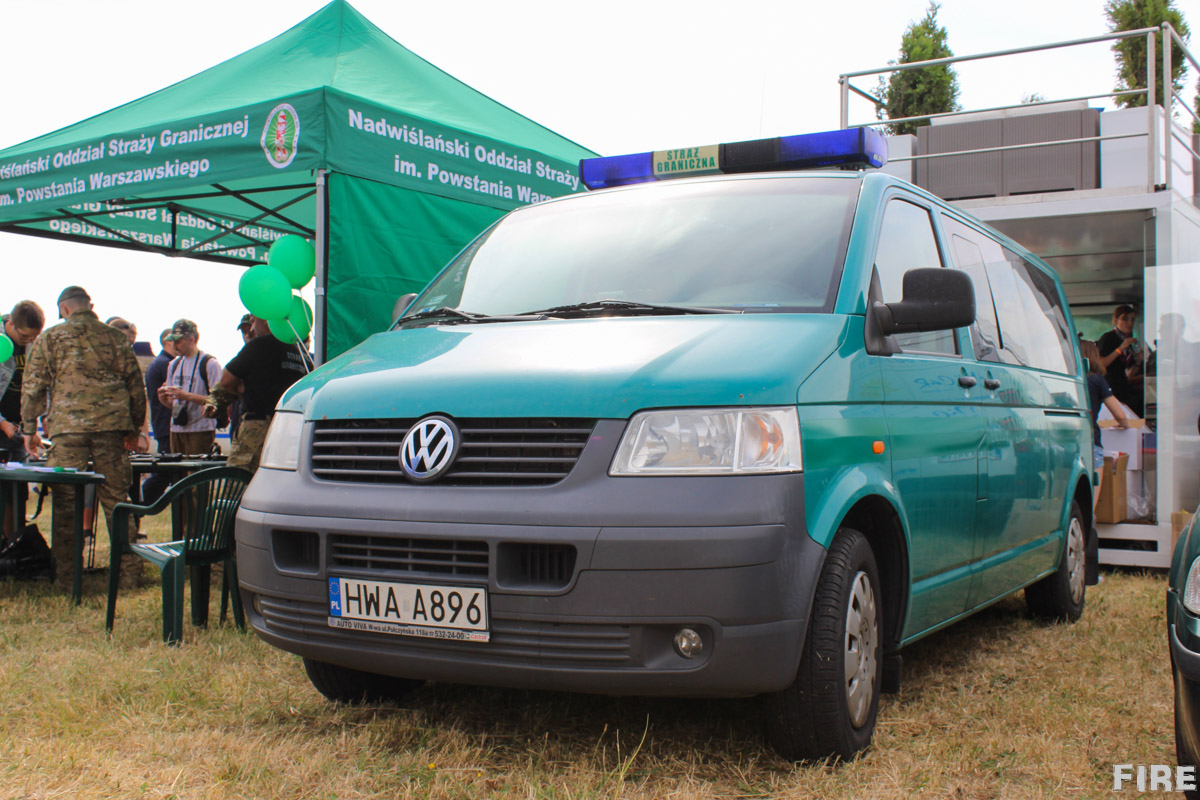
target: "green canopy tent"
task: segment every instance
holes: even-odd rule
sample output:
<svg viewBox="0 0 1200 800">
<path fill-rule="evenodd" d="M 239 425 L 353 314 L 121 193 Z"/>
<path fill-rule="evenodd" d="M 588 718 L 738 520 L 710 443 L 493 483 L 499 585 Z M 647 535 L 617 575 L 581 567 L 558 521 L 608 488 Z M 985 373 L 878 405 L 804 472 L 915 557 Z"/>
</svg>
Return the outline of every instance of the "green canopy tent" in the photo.
<svg viewBox="0 0 1200 800">
<path fill-rule="evenodd" d="M 578 190 L 577 162 L 592 153 L 468 87 L 398 44 L 343 0 L 336 0 L 275 39 L 163 90 L 0 152 L 0 230 L 249 266 L 265 261 L 270 243 L 287 233 L 312 239 L 317 250 L 316 350 L 324 361 L 389 325 L 395 298 L 422 288 L 441 266 L 482 229 L 511 208 Z"/>
</svg>

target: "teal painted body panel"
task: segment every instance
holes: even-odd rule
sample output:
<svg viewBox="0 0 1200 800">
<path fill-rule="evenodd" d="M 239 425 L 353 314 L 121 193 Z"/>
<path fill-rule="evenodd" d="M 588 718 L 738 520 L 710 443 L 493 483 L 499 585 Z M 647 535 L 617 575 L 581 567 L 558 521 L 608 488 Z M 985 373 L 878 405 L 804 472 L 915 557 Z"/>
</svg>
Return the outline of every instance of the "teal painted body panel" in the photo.
<svg viewBox="0 0 1200 800">
<path fill-rule="evenodd" d="M 863 351 L 862 317 L 842 317 L 845 323 L 838 349 L 818 367 L 799 388 L 796 399 L 802 411 L 801 429 L 805 458 L 805 515 L 808 522 L 808 535 L 824 547 L 828 547 L 847 511 L 858 501 L 870 496 L 884 496 L 898 509 L 891 481 L 891 454 L 887 449 L 881 454 L 873 453 L 873 442 L 886 440 L 888 433 L 883 413 L 881 376 L 878 364 Z"/>
<path fill-rule="evenodd" d="M 987 420 L 974 389 L 965 389 L 958 382 L 973 366 L 960 360 L 915 354 L 898 354 L 879 359 L 884 377 L 885 408 L 893 462 L 893 479 L 903 501 L 909 527 L 912 591 L 906 633 L 918 632 L 960 612 L 966 608 L 976 536 L 975 523 L 979 498 L 979 458 L 986 439 Z"/>
<path fill-rule="evenodd" d="M 321 368 L 292 387 L 282 401 L 282 408 L 304 411 L 308 419 L 413 418 L 435 411 L 463 417 L 553 416 L 625 419 L 638 410 L 660 407 L 790 405 L 795 402 L 797 387 L 836 347 L 844 320 L 830 315 L 794 314 L 759 314 L 565 320 L 420 328 L 379 334 Z"/>
</svg>

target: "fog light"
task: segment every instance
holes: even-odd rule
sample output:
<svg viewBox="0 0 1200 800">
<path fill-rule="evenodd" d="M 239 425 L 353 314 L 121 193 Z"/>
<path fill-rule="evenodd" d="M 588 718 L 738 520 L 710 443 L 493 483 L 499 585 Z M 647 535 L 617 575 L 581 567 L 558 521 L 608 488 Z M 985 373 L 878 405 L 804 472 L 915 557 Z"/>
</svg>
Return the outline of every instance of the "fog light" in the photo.
<svg viewBox="0 0 1200 800">
<path fill-rule="evenodd" d="M 251 603 L 253 609 L 258 616 L 263 617 L 263 609 L 260 595 L 254 595 Z"/>
<path fill-rule="evenodd" d="M 700 655 L 703 650 L 703 640 L 697 632 L 689 628 L 681 628 L 676 633 L 674 637 L 674 646 L 677 652 L 685 658 L 694 658 Z"/>
</svg>

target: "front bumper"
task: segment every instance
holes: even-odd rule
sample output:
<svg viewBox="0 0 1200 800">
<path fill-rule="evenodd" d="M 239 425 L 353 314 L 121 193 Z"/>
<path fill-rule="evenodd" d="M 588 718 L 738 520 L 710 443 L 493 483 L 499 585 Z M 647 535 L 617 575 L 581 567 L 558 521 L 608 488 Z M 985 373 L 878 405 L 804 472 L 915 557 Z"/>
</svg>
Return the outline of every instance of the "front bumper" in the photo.
<svg viewBox="0 0 1200 800">
<path fill-rule="evenodd" d="M 1182 677 L 1195 683 L 1200 683 L 1200 619 L 1189 613 L 1181 604 L 1176 593 L 1168 590 L 1167 597 L 1167 605 L 1168 637 L 1172 661 L 1178 674 Z"/>
<path fill-rule="evenodd" d="M 570 476 L 551 487 L 521 488 L 353 485 L 314 479 L 303 466 L 295 473 L 260 469 L 244 499 L 237 523 L 239 577 L 250 624 L 265 641 L 305 657 L 375 673 L 449 682 L 615 694 L 740 696 L 780 690 L 794 681 L 810 606 L 825 552 L 805 531 L 803 475 L 684 478 L 611 478 L 606 474 L 619 423 L 602 423 Z M 393 581 L 487 586 L 490 638 L 485 644 L 334 629 L 328 625 L 327 578 L 332 574 Z M 477 574 L 369 571 L 339 562 L 331 547 L 332 540 L 464 543 L 487 553 L 487 570 Z M 532 581 L 511 563 L 511 548 L 543 545 L 573 551 L 572 567 L 552 583 Z M 705 645 L 699 657 L 686 659 L 673 648 L 674 633 L 683 626 L 699 631 Z"/>
<path fill-rule="evenodd" d="M 1200 762 L 1200 620 L 1184 609 L 1174 591 L 1167 591 L 1167 602 L 1168 638 L 1173 669 L 1176 743 L 1180 766 L 1197 766 Z"/>
</svg>

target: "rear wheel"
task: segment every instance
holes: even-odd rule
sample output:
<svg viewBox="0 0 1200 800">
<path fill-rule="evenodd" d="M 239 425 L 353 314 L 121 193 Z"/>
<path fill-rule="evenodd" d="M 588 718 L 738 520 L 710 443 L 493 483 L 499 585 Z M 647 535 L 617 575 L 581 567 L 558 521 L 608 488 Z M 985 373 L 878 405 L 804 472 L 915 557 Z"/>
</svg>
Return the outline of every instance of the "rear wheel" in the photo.
<svg viewBox="0 0 1200 800">
<path fill-rule="evenodd" d="M 323 695 L 332 701 L 351 704 L 401 700 L 424 685 L 424 681 L 380 675 L 304 658 L 303 663 L 307 674 L 314 687 Z"/>
<path fill-rule="evenodd" d="M 1025 588 L 1026 605 L 1033 616 L 1048 620 L 1074 622 L 1081 616 L 1084 604 L 1086 587 L 1086 537 L 1083 515 L 1077 502 L 1073 502 L 1064 549 L 1056 572 Z"/>
<path fill-rule="evenodd" d="M 843 527 L 832 542 L 819 578 L 798 673 L 790 688 L 760 698 L 766 735 L 774 748 L 784 757 L 793 760 L 822 760 L 831 757 L 852 758 L 869 745 L 876 720 L 881 686 L 881 641 L 880 582 L 873 552 L 866 538 L 856 530 Z"/>
</svg>

